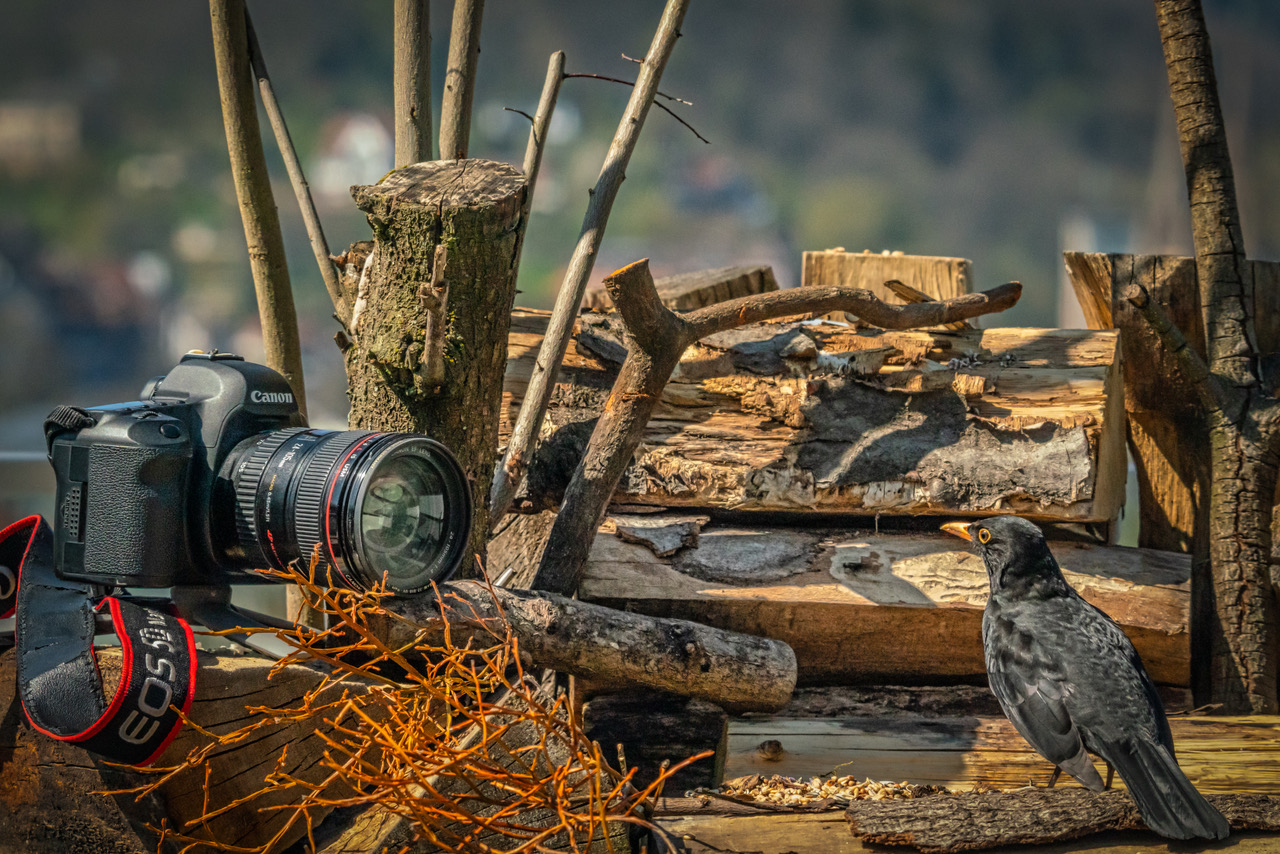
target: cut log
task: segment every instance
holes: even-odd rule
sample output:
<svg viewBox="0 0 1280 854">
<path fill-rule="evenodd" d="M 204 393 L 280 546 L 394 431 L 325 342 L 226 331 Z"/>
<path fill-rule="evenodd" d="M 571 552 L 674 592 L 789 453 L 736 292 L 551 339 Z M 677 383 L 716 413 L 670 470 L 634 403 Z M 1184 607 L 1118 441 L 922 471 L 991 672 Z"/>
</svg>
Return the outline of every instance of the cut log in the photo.
<svg viewBox="0 0 1280 854">
<path fill-rule="evenodd" d="M 675 311 L 686 311 L 744 296 L 779 290 L 771 266 L 735 266 L 673 275 L 656 279 L 655 286 L 663 305 Z M 591 311 L 602 312 L 612 310 L 613 304 L 607 290 L 600 284 L 585 291 L 583 306 Z"/>
<path fill-rule="evenodd" d="M 1004 716 L 925 717 L 911 716 L 853 716 L 828 719 L 732 718 L 729 725 L 729 747 L 725 770 L 727 780 L 753 774 L 777 774 L 803 778 L 832 774 L 966 790 L 976 786 L 1008 788 L 1046 784 L 1054 766 L 1031 748 Z M 1169 719 L 1181 768 L 1202 793 L 1273 793 L 1280 784 L 1280 717 L 1210 717 L 1174 716 Z M 1080 788 L 1075 780 L 1063 775 L 1057 787 Z M 759 746 L 774 741 L 766 757 Z M 1098 759 L 1097 768 L 1105 775 L 1105 765 Z M 1115 786 L 1124 786 L 1117 776 Z"/>
<path fill-rule="evenodd" d="M 496 434 L 509 319 L 515 291 L 517 251 L 524 231 L 524 176 L 511 165 L 474 159 L 427 162 L 400 168 L 375 185 L 353 187 L 353 196 L 373 227 L 374 249 L 354 302 L 351 332 L 355 344 L 345 349 L 351 428 L 424 433 L 445 444 L 457 457 L 472 484 L 473 522 L 463 573 L 473 569 L 472 554 L 483 555 L 488 531 L 488 491 L 496 456 Z M 347 265 L 361 254 L 353 251 Z M 444 285 L 433 294 L 432 283 Z"/>
<path fill-rule="evenodd" d="M 1126 471 L 1118 337 L 1114 332 L 1032 329 L 997 329 L 956 333 L 858 331 L 835 323 L 759 323 L 712 336 L 688 350 L 668 383 L 638 451 L 615 493 L 615 502 L 670 507 L 875 514 L 1020 514 L 1042 521 L 1110 522 L 1122 506 Z M 575 351 L 566 360 L 523 498 L 525 510 L 555 507 L 613 383 L 623 346 L 611 316 L 589 314 L 579 317 Z M 512 322 L 502 435 L 507 433 L 533 367 L 542 315 L 519 310 Z"/>
<path fill-rule="evenodd" d="M 680 620 L 656 619 L 537 591 L 488 588 L 476 582 L 453 582 L 440 588 L 453 644 L 463 647 L 471 636 L 480 640 L 502 631 L 502 620 L 508 621 L 522 651 L 534 665 L 593 680 L 618 680 L 634 688 L 645 688 L 705 700 L 735 711 L 775 710 L 787 704 L 796 683 L 795 656 L 785 643 Z M 431 599 L 388 601 L 387 606 L 409 622 L 391 621 L 386 628 L 388 645 L 394 647 L 443 633 L 439 605 Z"/>
<path fill-rule="evenodd" d="M 841 285 L 866 288 L 880 298 L 895 304 L 908 302 L 883 283 L 888 280 L 897 280 L 935 299 L 945 299 L 969 293 L 973 290 L 972 264 L 969 260 L 961 258 L 907 255 L 898 253 L 847 252 L 842 249 L 803 252 L 801 286 Z"/>
<path fill-rule="evenodd" d="M 881 845 L 904 846 L 932 854 L 980 850 L 1010 845 L 1035 845 L 1080 838 L 1108 831 L 1147 829 L 1130 797 L 1118 791 L 1091 792 L 1077 789 L 1050 790 L 1043 789 L 1006 792 L 967 793 L 951 797 L 937 796 L 916 800 L 859 801 L 850 805 L 845 813 L 854 835 L 867 842 Z M 1212 795 L 1208 799 L 1226 816 L 1233 830 L 1249 829 L 1280 830 L 1280 798 L 1261 795 Z"/>
<path fill-rule="evenodd" d="M 1172 356 L 1140 312 L 1123 297 L 1127 289 L 1141 284 L 1202 356 L 1205 351 L 1203 320 L 1194 257 L 1114 255 L 1068 252 L 1064 256 L 1071 281 L 1091 329 L 1122 329 L 1125 398 L 1129 435 L 1139 486 L 1140 546 L 1189 552 L 1197 507 L 1208 507 L 1208 453 L 1194 444 L 1205 434 L 1203 407 Z M 1250 261 L 1245 269 L 1246 287 L 1252 288 L 1258 352 L 1271 364 L 1280 350 L 1280 262 Z"/>
<path fill-rule="evenodd" d="M 799 684 L 986 681 L 979 626 L 989 587 L 982 560 L 942 534 L 874 534 L 854 530 L 736 526 L 717 522 L 701 527 L 696 546 L 660 557 L 652 547 L 627 541 L 616 533 L 627 517 L 609 518 L 596 537 L 579 595 L 584 599 L 629 611 L 688 620 L 785 641 L 796 653 Z M 1067 579 L 1085 598 L 1112 616 L 1131 637 L 1155 681 L 1185 686 L 1189 679 L 1188 619 L 1190 559 L 1181 554 L 1057 541 L 1052 546 Z M 659 518 L 682 530 L 691 519 L 672 513 L 644 517 L 652 532 Z"/>
<path fill-rule="evenodd" d="M 278 724 L 263 728 L 254 735 L 251 748 L 233 747 L 213 753 L 203 769 L 183 771 L 157 794 L 135 803 L 135 795 L 106 796 L 98 793 L 142 786 L 152 781 L 152 776 L 114 767 L 81 748 L 40 735 L 27 724 L 16 695 L 15 657 L 11 651 L 0 654 L 0 708 L 6 710 L 0 728 L 0 767 L 3 771 L 0 823 L 8 840 L 23 840 L 23 852 L 156 852 L 157 836 L 145 828 L 166 819 L 170 827 L 194 836 L 253 849 L 270 841 L 289 818 L 287 810 L 262 809 L 281 802 L 268 797 L 241 804 L 199 825 L 186 826 L 210 805 L 229 805 L 263 787 L 264 776 L 272 772 L 290 774 L 314 784 L 322 782 L 331 772 L 318 764 L 327 746 L 317 734 L 316 722 Z M 309 668 L 291 667 L 267 679 L 273 662 L 250 656 L 201 652 L 191 720 L 220 735 L 248 724 L 247 706 L 288 707 L 318 685 L 322 676 Z M 196 729 L 187 725 L 154 765 L 158 768 L 179 763 L 193 747 L 208 742 Z M 118 648 L 97 649 L 97 660 L 108 685 L 119 679 L 120 655 Z M 281 850 L 305 834 L 305 821 L 285 833 L 275 850 Z M 315 809 L 311 816 L 318 822 L 328 810 Z M 287 758 L 277 765 L 284 745 L 288 745 Z M 209 795 L 205 801 L 205 769 L 208 773 Z"/>
</svg>

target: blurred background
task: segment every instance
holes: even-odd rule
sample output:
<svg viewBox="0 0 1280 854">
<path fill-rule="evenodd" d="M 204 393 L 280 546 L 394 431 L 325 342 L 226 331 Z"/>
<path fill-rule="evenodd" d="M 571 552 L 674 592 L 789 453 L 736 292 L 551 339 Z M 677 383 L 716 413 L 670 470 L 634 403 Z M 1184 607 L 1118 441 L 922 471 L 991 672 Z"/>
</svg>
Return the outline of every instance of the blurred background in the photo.
<svg viewBox="0 0 1280 854">
<path fill-rule="evenodd" d="M 968 257 L 973 260 L 977 288 L 1021 279 L 1026 294 L 1002 325 L 1083 326 L 1063 277 L 1062 249 L 1189 254 L 1191 225 L 1153 5 L 1149 0 L 1077 0 L 1073 3 L 917 0 L 698 0 L 689 12 L 661 88 L 694 104 L 669 103 L 710 145 L 660 111 L 651 112 L 611 218 L 593 279 L 644 256 L 658 276 L 730 264 L 771 264 L 783 287 L 797 283 L 802 251 L 837 247 Z M 39 424 L 53 405 L 125 401 L 188 349 L 215 347 L 261 358 L 254 295 L 225 147 L 207 10 L 201 3 L 7 0 L 0 35 L 0 481 L 0 521 L 47 507 L 50 481 Z M 251 3 L 262 47 L 334 254 L 370 233 L 347 188 L 376 181 L 392 167 L 391 8 L 385 0 L 273 0 Z M 568 70 L 632 79 L 653 35 L 661 1 L 487 0 L 470 154 L 520 164 L 529 123 L 508 108 L 534 112 L 550 52 L 565 49 Z M 1280 4 L 1265 0 L 1205 0 L 1250 257 L 1280 259 Z M 562 88 L 522 260 L 519 304 L 549 307 L 579 232 L 586 202 L 630 89 L 614 83 L 572 78 Z M 267 139 L 302 331 L 312 423 L 338 428 L 346 423 L 345 383 L 328 302 L 269 130 Z M 438 110 L 452 3 L 432 2 L 433 82 Z"/>
</svg>

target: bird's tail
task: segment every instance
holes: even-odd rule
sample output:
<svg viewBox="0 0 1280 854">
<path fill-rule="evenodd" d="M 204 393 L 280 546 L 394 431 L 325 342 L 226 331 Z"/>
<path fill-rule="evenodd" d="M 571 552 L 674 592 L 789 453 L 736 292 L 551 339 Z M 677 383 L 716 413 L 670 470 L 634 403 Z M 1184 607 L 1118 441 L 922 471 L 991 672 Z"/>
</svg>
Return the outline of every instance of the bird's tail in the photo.
<svg viewBox="0 0 1280 854">
<path fill-rule="evenodd" d="M 1229 835 L 1229 824 L 1223 815 L 1200 794 L 1181 770 L 1171 752 L 1160 743 L 1143 742 L 1120 745 L 1110 752 L 1110 760 L 1126 784 L 1144 820 L 1151 829 L 1164 837 L 1178 839 L 1204 838 L 1209 839 L 1223 839 Z"/>
</svg>

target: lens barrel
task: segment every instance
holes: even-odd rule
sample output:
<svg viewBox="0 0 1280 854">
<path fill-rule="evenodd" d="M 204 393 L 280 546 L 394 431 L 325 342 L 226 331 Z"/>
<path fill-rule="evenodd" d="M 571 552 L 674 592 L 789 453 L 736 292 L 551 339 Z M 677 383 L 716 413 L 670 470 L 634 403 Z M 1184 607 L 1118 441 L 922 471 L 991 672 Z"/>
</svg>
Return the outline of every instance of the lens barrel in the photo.
<svg viewBox="0 0 1280 854">
<path fill-rule="evenodd" d="M 301 429 L 271 431 L 248 438 L 232 451 L 225 468 L 234 491 L 234 518 L 238 548 L 226 551 L 237 556 L 236 562 L 282 569 L 297 559 L 307 569 L 314 552 L 318 557 L 318 579 L 353 589 L 369 589 L 380 582 L 397 595 L 413 595 L 451 576 L 461 561 L 470 532 L 471 502 L 465 473 L 445 446 L 420 434 Z"/>
</svg>

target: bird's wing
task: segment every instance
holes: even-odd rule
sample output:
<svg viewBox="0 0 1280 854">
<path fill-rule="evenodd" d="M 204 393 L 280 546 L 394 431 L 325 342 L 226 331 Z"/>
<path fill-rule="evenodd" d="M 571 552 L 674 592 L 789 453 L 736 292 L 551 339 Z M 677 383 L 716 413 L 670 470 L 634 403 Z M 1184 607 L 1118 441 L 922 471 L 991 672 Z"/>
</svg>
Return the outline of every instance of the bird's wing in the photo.
<svg viewBox="0 0 1280 854">
<path fill-rule="evenodd" d="M 1072 720 L 1065 701 L 1070 684 L 1064 677 L 1061 655 L 1037 642 L 1031 634 L 1023 631 L 1012 621 L 988 612 L 984 622 L 984 646 L 986 653 L 986 666 L 991 687 L 1007 717 L 1036 751 L 1069 773 L 1087 787 L 1096 791 L 1103 790 L 1103 784 L 1087 752 L 1080 733 Z"/>
</svg>

